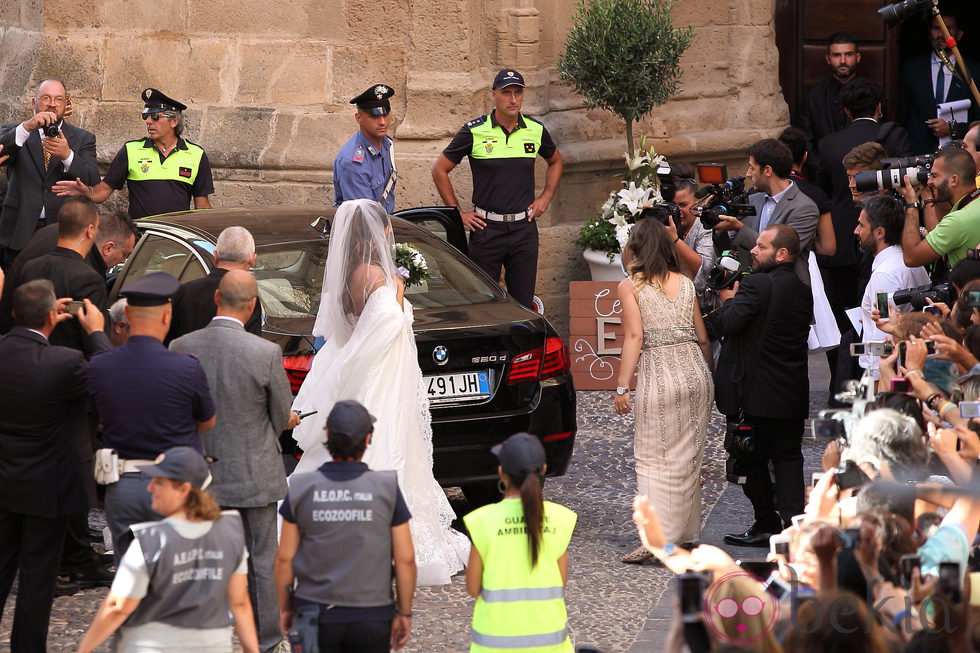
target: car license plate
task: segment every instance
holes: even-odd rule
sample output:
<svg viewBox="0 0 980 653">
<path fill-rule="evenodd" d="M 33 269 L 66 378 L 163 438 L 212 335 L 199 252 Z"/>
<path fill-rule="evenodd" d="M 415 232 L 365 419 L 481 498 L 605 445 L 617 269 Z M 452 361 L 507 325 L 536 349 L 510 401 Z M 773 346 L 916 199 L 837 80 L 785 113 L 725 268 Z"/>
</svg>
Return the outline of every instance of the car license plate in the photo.
<svg viewBox="0 0 980 653">
<path fill-rule="evenodd" d="M 427 392 L 430 400 L 437 403 L 442 401 L 463 398 L 467 399 L 484 398 L 490 395 L 489 373 L 485 371 L 472 372 L 438 375 L 425 377 L 427 385 Z"/>
</svg>

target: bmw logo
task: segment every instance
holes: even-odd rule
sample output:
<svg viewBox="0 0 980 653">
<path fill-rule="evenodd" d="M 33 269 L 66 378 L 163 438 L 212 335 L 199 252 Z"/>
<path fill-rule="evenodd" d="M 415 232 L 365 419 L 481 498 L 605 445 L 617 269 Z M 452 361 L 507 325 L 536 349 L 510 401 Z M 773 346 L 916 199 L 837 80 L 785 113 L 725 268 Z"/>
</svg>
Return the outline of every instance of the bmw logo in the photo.
<svg viewBox="0 0 980 653">
<path fill-rule="evenodd" d="M 432 357 L 437 365 L 445 365 L 448 361 L 449 356 L 446 347 L 439 345 L 433 350 Z"/>
</svg>

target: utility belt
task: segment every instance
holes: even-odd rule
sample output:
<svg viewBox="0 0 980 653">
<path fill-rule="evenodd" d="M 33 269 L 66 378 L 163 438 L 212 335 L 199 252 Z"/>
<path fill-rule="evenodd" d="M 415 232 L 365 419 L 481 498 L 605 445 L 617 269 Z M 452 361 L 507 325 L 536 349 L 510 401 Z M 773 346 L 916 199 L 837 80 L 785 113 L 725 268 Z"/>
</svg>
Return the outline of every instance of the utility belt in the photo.
<svg viewBox="0 0 980 653">
<path fill-rule="evenodd" d="M 95 450 L 94 475 L 96 483 L 100 485 L 108 485 L 118 482 L 123 474 L 140 472 L 139 467 L 154 464 L 153 460 L 137 459 L 120 459 L 116 450 L 107 448 Z"/>
<path fill-rule="evenodd" d="M 487 211 L 478 207 L 474 207 L 475 212 L 482 217 L 488 220 L 498 222 L 515 222 L 524 220 L 529 217 L 529 209 L 518 213 L 501 214 Z"/>
</svg>

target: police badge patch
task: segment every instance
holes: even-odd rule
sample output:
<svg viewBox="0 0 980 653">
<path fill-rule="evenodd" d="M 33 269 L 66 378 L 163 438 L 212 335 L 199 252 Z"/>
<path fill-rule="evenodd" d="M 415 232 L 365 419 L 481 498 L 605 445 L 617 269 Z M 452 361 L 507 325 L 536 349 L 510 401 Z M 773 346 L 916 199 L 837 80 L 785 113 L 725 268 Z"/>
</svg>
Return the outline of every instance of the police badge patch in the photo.
<svg viewBox="0 0 980 653">
<path fill-rule="evenodd" d="M 139 164 L 140 169 L 144 174 L 148 173 L 150 167 L 151 161 L 150 159 L 139 159 L 137 163 Z"/>
<path fill-rule="evenodd" d="M 533 143 L 526 143 L 525 142 L 524 147 L 526 153 L 535 153 L 535 144 Z"/>
</svg>

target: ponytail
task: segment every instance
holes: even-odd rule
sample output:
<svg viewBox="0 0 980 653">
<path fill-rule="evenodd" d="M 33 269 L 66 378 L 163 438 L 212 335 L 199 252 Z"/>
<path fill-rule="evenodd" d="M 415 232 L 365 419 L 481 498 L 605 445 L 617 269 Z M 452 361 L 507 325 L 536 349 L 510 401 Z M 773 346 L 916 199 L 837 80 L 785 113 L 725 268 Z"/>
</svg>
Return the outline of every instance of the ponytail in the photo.
<svg viewBox="0 0 980 653">
<path fill-rule="evenodd" d="M 520 484 L 520 495 L 524 517 L 525 526 L 531 555 L 532 569 L 536 564 L 540 550 L 543 532 L 543 514 L 544 510 L 542 493 L 543 485 L 543 479 L 538 470 L 534 469 L 527 472 Z"/>
<path fill-rule="evenodd" d="M 184 504 L 184 509 L 188 518 L 193 521 L 212 521 L 221 518 L 221 508 L 217 502 L 211 494 L 199 488 L 191 487 L 190 492 L 187 497 Z"/>
</svg>

